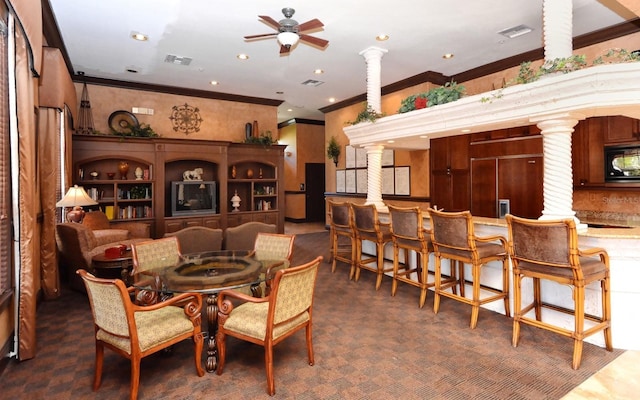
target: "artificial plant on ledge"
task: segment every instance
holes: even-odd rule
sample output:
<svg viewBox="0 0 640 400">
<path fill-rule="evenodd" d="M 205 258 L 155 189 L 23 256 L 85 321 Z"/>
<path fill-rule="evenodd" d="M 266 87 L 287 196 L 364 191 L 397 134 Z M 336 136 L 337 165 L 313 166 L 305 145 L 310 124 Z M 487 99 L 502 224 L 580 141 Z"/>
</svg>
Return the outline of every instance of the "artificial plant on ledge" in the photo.
<svg viewBox="0 0 640 400">
<path fill-rule="evenodd" d="M 244 143 L 257 144 L 261 144 L 265 146 L 269 146 L 277 143 L 277 140 L 272 137 L 272 132 L 269 130 L 265 131 L 267 132 L 262 132 L 259 137 L 258 135 L 257 137 L 253 136 L 247 137 L 244 141 Z"/>
<path fill-rule="evenodd" d="M 364 110 L 359 113 L 354 121 L 348 121 L 347 123 L 351 125 L 355 125 L 364 122 L 375 122 L 379 118 L 385 117 L 385 115 L 374 110 L 372 106 L 366 102 L 364 104 Z"/>
<path fill-rule="evenodd" d="M 430 107 L 455 101 L 461 98 L 465 92 L 465 87 L 453 81 L 446 83 L 442 86 L 430 89 L 429 91 L 409 96 L 401 101 L 401 106 L 397 113 L 403 113 L 426 107 Z"/>
</svg>

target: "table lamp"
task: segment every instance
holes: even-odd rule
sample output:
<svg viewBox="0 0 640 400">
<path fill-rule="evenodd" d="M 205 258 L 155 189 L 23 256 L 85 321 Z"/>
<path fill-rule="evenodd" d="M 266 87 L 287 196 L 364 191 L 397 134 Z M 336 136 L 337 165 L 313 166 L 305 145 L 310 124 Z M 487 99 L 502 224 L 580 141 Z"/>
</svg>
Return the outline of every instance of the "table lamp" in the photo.
<svg viewBox="0 0 640 400">
<path fill-rule="evenodd" d="M 99 204 L 87 194 L 83 187 L 75 185 L 71 187 L 62 199 L 56 203 L 56 207 L 71 207 L 72 209 L 66 214 L 67 221 L 81 223 L 85 213 L 81 206 L 95 205 Z"/>
</svg>

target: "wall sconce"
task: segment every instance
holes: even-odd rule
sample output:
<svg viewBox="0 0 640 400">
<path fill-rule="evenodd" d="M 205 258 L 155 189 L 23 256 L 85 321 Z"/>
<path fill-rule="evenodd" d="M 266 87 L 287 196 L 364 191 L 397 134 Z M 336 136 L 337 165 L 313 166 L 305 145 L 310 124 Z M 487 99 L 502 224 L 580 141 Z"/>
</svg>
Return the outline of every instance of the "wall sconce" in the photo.
<svg viewBox="0 0 640 400">
<path fill-rule="evenodd" d="M 287 151 L 286 153 L 285 151 L 285 154 L 287 157 L 291 157 L 292 156 L 292 152 L 291 151 Z"/>
</svg>

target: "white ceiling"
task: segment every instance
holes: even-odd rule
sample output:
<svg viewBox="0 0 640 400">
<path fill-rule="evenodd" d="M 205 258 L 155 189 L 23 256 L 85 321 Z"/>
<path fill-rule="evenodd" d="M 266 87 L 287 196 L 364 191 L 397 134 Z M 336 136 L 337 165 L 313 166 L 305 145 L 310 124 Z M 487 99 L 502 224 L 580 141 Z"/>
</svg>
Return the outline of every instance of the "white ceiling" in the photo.
<svg viewBox="0 0 640 400">
<path fill-rule="evenodd" d="M 448 76 L 515 55 L 543 47 L 542 0 L 452 0 L 382 1 L 326 0 L 314 2 L 298 0 L 243 0 L 231 2 L 216 0 L 49 0 L 75 72 L 81 71 L 92 77 L 179 87 L 285 101 L 278 109 L 278 122 L 299 118 L 324 120 L 324 115 L 318 109 L 330 105 L 329 98 L 333 97 L 338 102 L 366 93 L 366 63 L 359 53 L 371 45 L 389 50 L 382 59 L 381 82 L 384 86 L 427 71 L 438 72 Z M 280 55 L 276 38 L 246 41 L 243 36 L 275 32 L 259 19 L 257 15 L 267 15 L 278 21 L 283 18 L 282 7 L 293 7 L 297 13 L 292 17 L 300 23 L 316 18 L 324 23 L 324 29 L 309 34 L 331 42 L 324 50 L 299 42 L 286 57 Z M 592 32 L 638 17 L 612 0 L 573 0 L 573 36 Z M 511 40 L 496 32 L 521 24 L 534 28 L 532 33 Z M 164 63 L 167 55 L 193 58 L 189 66 Z M 139 42 L 130 38 L 132 31 L 149 35 L 148 42 Z M 306 86 L 301 83 L 310 79 L 322 81 L 320 86 Z M 387 33 L 391 39 L 377 43 L 375 35 Z M 251 59 L 242 62 L 235 57 L 245 52 Z M 454 53 L 455 57 L 448 60 L 442 58 L 443 53 Z M 316 76 L 313 71 L 319 68 L 326 72 Z M 214 87 L 208 83 L 213 79 L 221 84 Z"/>
</svg>

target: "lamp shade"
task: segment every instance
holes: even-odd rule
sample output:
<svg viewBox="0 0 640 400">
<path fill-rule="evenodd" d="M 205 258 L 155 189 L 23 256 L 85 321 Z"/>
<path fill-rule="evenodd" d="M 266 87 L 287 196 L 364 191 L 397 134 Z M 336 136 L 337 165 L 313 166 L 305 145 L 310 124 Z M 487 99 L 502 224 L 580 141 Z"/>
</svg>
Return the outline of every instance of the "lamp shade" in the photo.
<svg viewBox="0 0 640 400">
<path fill-rule="evenodd" d="M 298 42 L 299 38 L 298 34 L 291 32 L 282 32 L 277 35 L 277 39 L 280 44 L 288 48 L 295 45 Z"/>
<path fill-rule="evenodd" d="M 82 206 L 94 205 L 99 204 L 89 196 L 83 188 L 76 185 L 68 189 L 68 191 L 62 199 L 56 203 L 56 207 L 70 207 L 73 209 L 67 213 L 67 220 L 70 222 L 81 222 L 84 216 L 84 211 L 82 210 Z"/>
<path fill-rule="evenodd" d="M 75 184 L 72 188 L 71 186 L 68 191 L 62 199 L 56 203 L 56 207 L 68 207 L 83 206 L 94 205 L 99 204 L 89 196 L 86 192 L 83 187 L 76 186 Z"/>
</svg>

